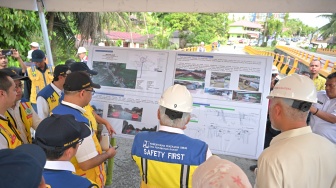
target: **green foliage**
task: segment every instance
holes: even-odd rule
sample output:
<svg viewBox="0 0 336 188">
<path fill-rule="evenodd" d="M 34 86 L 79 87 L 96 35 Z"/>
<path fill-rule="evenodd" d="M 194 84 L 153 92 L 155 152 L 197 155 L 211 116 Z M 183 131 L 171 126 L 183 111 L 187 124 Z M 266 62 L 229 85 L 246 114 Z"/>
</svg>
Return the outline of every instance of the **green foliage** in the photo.
<svg viewBox="0 0 336 188">
<path fill-rule="evenodd" d="M 182 40 L 180 43 L 180 47 L 183 48 L 189 45 L 198 44 L 203 41 L 207 44 L 211 43 L 218 40 L 224 40 L 228 29 L 229 20 L 228 19 L 228 14 L 222 13 L 156 13 L 155 15 L 163 27 L 163 28 L 170 27 L 171 31 L 175 31 L 175 30 L 179 31 L 179 36 Z"/>
<path fill-rule="evenodd" d="M 40 23 L 39 18 L 37 13 L 33 11 L 18 10 L 0 7 L 0 26 L 1 30 L 0 35 L 0 48 L 5 49 L 14 48 L 18 50 L 23 60 L 25 60 L 26 55 L 30 49 L 29 44 L 33 41 L 39 42 L 41 44 L 42 39 L 41 36 L 42 35 L 40 27 Z M 10 64 L 11 64 L 16 62 L 10 58 L 9 59 Z"/>
<path fill-rule="evenodd" d="M 273 40 L 271 44 L 272 47 L 275 47 L 277 43 L 277 40 Z"/>
<path fill-rule="evenodd" d="M 332 13 L 334 14 L 325 14 L 318 16 L 320 17 L 327 18 L 329 21 L 330 22 L 326 24 L 320 28 L 318 29 L 322 32 L 321 36 L 325 39 L 329 38 L 327 37 L 335 36 L 336 32 L 336 13 Z M 335 41 L 334 42 L 335 44 Z"/>
</svg>

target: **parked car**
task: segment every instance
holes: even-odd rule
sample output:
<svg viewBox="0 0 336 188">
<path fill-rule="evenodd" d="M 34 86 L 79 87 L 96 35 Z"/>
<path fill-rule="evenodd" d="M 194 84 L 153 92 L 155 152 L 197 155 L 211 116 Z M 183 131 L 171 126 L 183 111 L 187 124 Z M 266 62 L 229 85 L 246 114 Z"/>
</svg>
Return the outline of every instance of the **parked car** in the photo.
<svg viewBox="0 0 336 188">
<path fill-rule="evenodd" d="M 235 43 L 232 41 L 228 40 L 227 43 L 227 45 L 233 45 Z"/>
<path fill-rule="evenodd" d="M 239 42 L 240 43 L 244 43 L 244 39 L 239 39 L 238 43 Z"/>
</svg>

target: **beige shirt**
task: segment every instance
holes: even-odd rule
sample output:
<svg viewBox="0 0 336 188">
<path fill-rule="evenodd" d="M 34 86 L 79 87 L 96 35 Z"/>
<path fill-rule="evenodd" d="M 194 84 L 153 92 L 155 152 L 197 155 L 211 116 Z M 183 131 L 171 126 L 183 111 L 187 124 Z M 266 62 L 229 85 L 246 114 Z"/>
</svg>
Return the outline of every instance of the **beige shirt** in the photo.
<svg viewBox="0 0 336 188">
<path fill-rule="evenodd" d="M 12 108 L 7 109 L 7 110 L 11 115 L 15 121 L 18 130 L 21 138 L 24 143 L 27 144 L 28 142 L 26 133 L 26 129 L 24 124 L 21 118 L 20 112 L 20 108 L 19 110 L 21 100 L 20 100 L 16 102 L 14 109 Z M 41 120 L 35 111 L 32 108 L 32 113 L 33 129 L 36 130 L 38 126 L 41 121 Z"/>
<path fill-rule="evenodd" d="M 256 170 L 256 182 L 255 187 L 260 188 L 336 188 L 336 145 L 325 138 L 312 132 L 310 125 L 302 128 L 286 131 L 273 138 L 269 147 L 263 151 L 258 160 L 258 167 Z"/>
</svg>

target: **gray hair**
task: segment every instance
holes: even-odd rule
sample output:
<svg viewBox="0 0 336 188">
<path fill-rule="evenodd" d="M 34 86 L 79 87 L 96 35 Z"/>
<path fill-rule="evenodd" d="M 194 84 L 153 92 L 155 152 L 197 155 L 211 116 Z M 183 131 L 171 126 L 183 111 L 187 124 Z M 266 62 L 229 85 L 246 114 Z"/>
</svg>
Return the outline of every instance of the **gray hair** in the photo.
<svg viewBox="0 0 336 188">
<path fill-rule="evenodd" d="M 190 115 L 190 113 L 184 112 L 183 113 L 182 117 L 177 119 L 172 120 L 165 114 L 166 108 L 162 106 L 159 107 L 160 113 L 160 120 L 162 125 L 172 127 L 179 128 L 183 128 L 188 122 Z"/>
<path fill-rule="evenodd" d="M 293 99 L 284 98 L 280 98 L 276 97 L 277 98 L 273 98 L 271 103 L 270 105 L 271 109 L 275 104 L 281 104 L 281 106 L 286 117 L 292 120 L 297 120 L 306 121 L 308 114 L 309 111 L 305 112 L 302 111 L 298 109 L 292 107 L 292 105 L 294 101 Z"/>
</svg>

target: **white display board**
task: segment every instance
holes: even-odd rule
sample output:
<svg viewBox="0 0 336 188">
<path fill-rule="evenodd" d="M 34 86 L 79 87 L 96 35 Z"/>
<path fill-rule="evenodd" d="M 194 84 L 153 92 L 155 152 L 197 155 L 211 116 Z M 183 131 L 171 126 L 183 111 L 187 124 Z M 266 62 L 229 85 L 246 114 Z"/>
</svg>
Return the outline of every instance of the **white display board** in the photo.
<svg viewBox="0 0 336 188">
<path fill-rule="evenodd" d="M 184 134 L 202 140 L 208 143 L 210 148 L 213 153 L 256 159 L 263 150 L 268 101 L 265 97 L 269 94 L 271 77 L 272 57 L 243 55 L 235 55 L 215 53 L 206 53 L 123 48 L 104 47 L 92 46 L 89 51 L 89 57 L 88 66 L 99 73 L 91 79 L 102 86 L 92 98 L 91 105 L 95 108 L 96 112 L 111 123 L 116 131 L 118 136 L 132 138 L 137 133 L 144 130 L 155 131 L 159 125 L 157 117 L 158 101 L 164 90 L 175 83 L 185 85 L 193 96 L 193 110 L 190 121 Z"/>
</svg>

